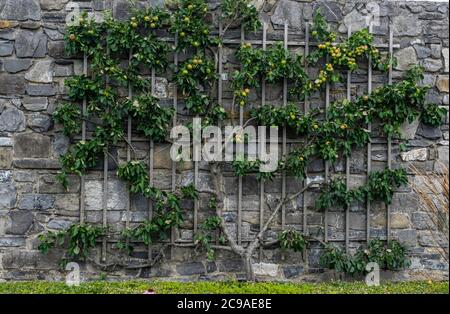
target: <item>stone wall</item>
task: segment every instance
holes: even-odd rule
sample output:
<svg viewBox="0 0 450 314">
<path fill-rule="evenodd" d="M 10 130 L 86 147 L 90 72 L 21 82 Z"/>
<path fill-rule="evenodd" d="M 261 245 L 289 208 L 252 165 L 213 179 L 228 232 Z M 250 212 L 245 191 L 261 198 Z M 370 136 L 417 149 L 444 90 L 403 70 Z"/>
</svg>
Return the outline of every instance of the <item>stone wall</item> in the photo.
<svg viewBox="0 0 450 314">
<path fill-rule="evenodd" d="M 61 126 L 54 123 L 50 116 L 66 92 L 64 79 L 82 71 L 82 61 L 65 57 L 63 37 L 67 0 L 0 0 L 0 280 L 50 279 L 61 280 L 65 274 L 58 269 L 59 250 L 46 255 L 39 254 L 37 235 L 46 230 L 60 230 L 79 220 L 80 184 L 78 178 L 71 178 L 68 191 L 64 191 L 56 179 L 58 156 L 67 151 L 71 141 L 61 133 Z M 418 63 L 424 65 L 426 72 L 424 83 L 433 85 L 428 100 L 449 108 L 449 66 L 448 3 L 379 1 L 379 24 L 374 27 L 377 43 L 386 43 L 388 39 L 388 22 L 392 21 L 394 29 L 394 42 L 400 46 L 395 52 L 398 62 L 393 79 L 400 78 L 408 67 Z M 395 193 L 391 218 L 392 236 L 407 244 L 413 264 L 409 270 L 396 274 L 397 278 L 448 278 L 448 266 L 436 252 L 427 221 L 427 215 L 421 210 L 416 197 L 409 187 Z M 351 22 L 353 31 L 363 27 L 368 5 L 361 1 L 329 1 L 257 0 L 256 4 L 262 8 L 262 18 L 269 23 L 269 37 L 282 38 L 282 25 L 286 19 L 296 39 L 303 40 L 305 23 L 311 20 L 313 12 L 320 7 L 333 28 L 346 35 L 346 24 Z M 242 275 L 242 263 L 232 253 L 220 252 L 215 262 L 207 262 L 203 254 L 197 254 L 188 248 L 174 248 L 167 252 L 165 262 L 150 269 L 119 269 L 108 272 L 108 277 L 165 277 L 199 279 L 222 279 Z M 446 124 L 438 129 L 415 123 L 407 129 L 410 138 L 406 152 L 400 154 L 394 144 L 395 164 L 407 167 L 412 164 L 421 169 L 432 171 L 436 169 L 438 159 L 448 164 L 449 134 L 448 117 Z M 304 262 L 300 254 L 286 253 L 276 249 L 264 249 L 262 261 L 255 268 L 260 278 L 298 280 L 321 280 L 326 274 L 318 268 L 319 246 L 313 243 Z M 243 239 L 251 239 L 259 229 L 259 189 L 253 176 L 244 177 Z M 115 170 L 112 164 L 109 172 L 108 201 L 108 224 L 114 231 L 123 228 L 125 219 L 126 185 L 115 178 Z M 90 171 L 86 180 L 86 216 L 88 222 L 101 222 L 102 174 L 98 171 Z M 365 242 L 366 215 L 364 205 L 352 207 L 350 216 L 352 248 Z M 155 150 L 155 186 L 170 189 L 171 174 L 168 150 Z M 386 215 L 384 206 L 375 204 L 370 219 L 372 237 L 386 237 Z M 126 1 L 94 1 L 77 1 L 82 7 L 91 8 L 98 16 L 113 3 L 113 13 L 123 17 Z M 341 209 L 330 210 L 328 222 L 331 240 L 344 240 L 344 215 Z M 308 228 L 311 234 L 320 233 L 324 214 L 315 211 L 313 205 L 317 192 L 306 193 L 308 207 Z M 365 180 L 365 150 L 354 151 L 351 162 L 351 183 L 355 185 Z M 223 214 L 229 228 L 235 228 L 236 214 L 236 178 L 226 175 L 230 211 Z M 386 142 L 375 138 L 372 154 L 373 167 L 378 170 L 386 166 Z M 352 76 L 352 95 L 362 95 L 367 89 L 367 69 L 363 67 Z M 302 200 L 287 207 L 286 224 L 295 227 L 302 226 Z M 132 223 L 146 219 L 147 202 L 142 198 L 132 197 Z M 186 222 L 176 235 L 180 240 L 192 241 L 192 204 L 186 204 Z M 165 78 L 157 78 L 157 94 L 163 100 L 170 100 L 172 87 Z M 177 183 L 192 182 L 192 167 L 187 164 L 177 170 Z M 268 103 L 281 103 L 282 92 L 280 86 L 268 86 L 267 97 Z M 83 278 L 97 278 L 104 271 L 90 263 L 82 266 Z M 200 191 L 210 190 L 210 179 L 206 165 L 200 164 Z M 267 198 L 279 196 L 281 186 L 280 178 L 266 184 Z M 225 71 L 231 69 L 233 62 L 233 50 L 224 48 Z M 313 176 L 323 173 L 323 162 L 312 163 L 308 172 Z M 332 86 L 332 99 L 345 96 L 345 85 Z M 386 74 L 374 73 L 374 88 L 387 82 Z M 301 187 L 301 182 L 288 177 L 288 194 Z M 319 93 L 311 99 L 313 106 L 323 106 L 323 94 Z M 125 158 L 125 149 L 119 146 L 113 152 L 119 160 Z M 135 250 L 134 258 L 146 258 L 146 247 Z M 148 150 L 144 144 L 137 143 L 138 154 L 144 158 Z M 343 171 L 344 163 L 339 161 L 331 171 Z M 267 236 L 269 240 L 280 226 L 274 226 Z M 116 254 L 110 243 L 108 253 L 110 259 Z M 230 90 L 225 87 L 224 95 L 229 104 Z M 208 214 L 201 205 L 200 221 Z M 214 10 L 218 1 L 214 0 L 209 2 Z M 202 193 L 201 204 L 205 204 L 207 197 Z M 252 100 L 258 105 L 258 94 Z M 410 181 L 417 180 L 410 173 Z"/>
</svg>

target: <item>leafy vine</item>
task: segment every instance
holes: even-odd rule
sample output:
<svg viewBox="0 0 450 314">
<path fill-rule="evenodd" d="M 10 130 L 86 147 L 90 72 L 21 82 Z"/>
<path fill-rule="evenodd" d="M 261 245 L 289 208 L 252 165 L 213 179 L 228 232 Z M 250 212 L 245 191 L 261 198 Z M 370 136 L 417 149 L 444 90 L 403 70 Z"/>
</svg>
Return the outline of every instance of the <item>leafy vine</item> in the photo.
<svg viewBox="0 0 450 314">
<path fill-rule="evenodd" d="M 215 49 L 221 45 L 226 31 L 232 24 L 241 23 L 247 31 L 257 31 L 261 26 L 258 10 L 247 0 L 222 0 L 220 18 L 224 26 L 221 34 L 215 35 L 210 31 L 208 6 L 204 0 L 179 0 L 173 13 L 157 7 L 133 11 L 128 20 L 118 21 L 107 15 L 103 22 L 96 22 L 83 14 L 76 24 L 69 26 L 65 36 L 67 53 L 73 56 L 83 54 L 91 61 L 90 75 L 79 75 L 66 80 L 69 102 L 62 103 L 53 114 L 54 120 L 63 125 L 62 131 L 67 135 L 79 134 L 83 121 L 94 126 L 89 138 L 74 145 L 61 159 L 62 169 L 58 177 L 67 188 L 67 174 L 82 175 L 97 165 L 99 156 L 108 153 L 111 146 L 123 141 L 133 148 L 124 137 L 123 120 L 130 118 L 137 123 L 136 130 L 155 142 L 165 142 L 175 109 L 164 107 L 152 93 L 148 78 L 140 74 L 143 67 L 163 72 L 171 66 L 173 74 L 172 80 L 179 90 L 188 113 L 203 116 L 203 126 L 210 125 L 228 117 L 222 104 L 215 104 L 211 91 L 217 78 L 217 58 Z M 423 68 L 413 67 L 401 82 L 379 88 L 352 101 L 345 100 L 332 103 L 325 116 L 323 110 L 317 109 L 304 114 L 294 102 L 282 107 L 268 105 L 249 110 L 251 117 L 261 125 L 285 127 L 305 140 L 281 159 L 278 170 L 305 180 L 307 167 L 314 157 L 335 163 L 340 155 L 348 157 L 355 146 L 362 147 L 370 141 L 370 135 L 366 128 L 368 123 L 379 122 L 386 137 L 400 136 L 400 126 L 419 117 L 426 124 L 437 126 L 442 123 L 446 110 L 434 104 L 427 104 L 425 100 L 429 87 L 418 84 L 423 78 Z M 373 43 L 373 36 L 365 28 L 336 44 L 337 35 L 330 32 L 320 12 L 314 18 L 311 36 L 321 43 L 307 58 L 299 54 L 292 55 L 280 42 L 265 50 L 244 42 L 235 53 L 241 67 L 232 74 L 233 105 L 249 105 L 252 89 L 258 89 L 263 78 L 269 84 L 276 84 L 285 79 L 291 83 L 290 94 L 300 98 L 320 89 L 326 82 L 340 82 L 339 71 L 356 71 L 360 58 L 371 58 L 374 69 L 386 71 L 395 64 L 395 60 L 385 60 Z M 199 199 L 199 192 L 191 185 L 168 192 L 149 185 L 149 172 L 144 162 L 137 160 L 118 165 L 117 176 L 129 184 L 130 192 L 143 195 L 155 205 L 152 218 L 122 232 L 117 248 L 132 251 L 131 241 L 139 241 L 148 244 L 168 238 L 170 229 L 182 225 L 183 219 L 180 203 L 182 199 Z M 404 169 L 386 170 L 370 173 L 367 184 L 349 191 L 342 179 L 333 179 L 323 184 L 322 193 L 315 206 L 320 209 L 336 206 L 347 208 L 355 201 L 380 200 L 388 204 L 392 201 L 394 190 L 408 182 Z M 407 266 L 404 247 L 396 241 L 389 242 L 387 247 L 375 240 L 370 243 L 367 252 L 361 249 L 353 258 L 334 247 L 326 246 L 322 259 L 325 266 L 350 273 L 364 272 L 362 264 L 376 259 L 387 269 L 399 269 Z M 234 243 L 225 230 L 220 213 L 223 200 L 218 196 L 211 199 L 209 208 L 218 214 L 209 217 L 199 225 L 194 244 L 205 249 L 209 259 L 214 259 L 213 235 L 219 231 L 219 243 L 228 243 L 232 249 L 245 259 L 246 267 L 251 267 L 251 254 L 256 247 L 262 244 L 262 235 L 285 200 L 280 203 L 256 239 L 245 249 Z M 69 258 L 85 258 L 98 239 L 107 233 L 104 229 L 86 224 L 76 224 L 65 231 L 40 235 L 40 250 L 44 252 L 68 240 L 69 246 L 67 254 Z M 255 172 L 258 180 L 273 180 L 275 173 L 258 171 L 264 161 L 239 158 L 231 163 L 236 175 L 242 176 Z M 306 249 L 308 242 L 304 235 L 294 230 L 285 230 L 279 234 L 277 241 L 282 248 L 301 252 Z M 328 61 L 315 79 L 311 80 L 304 69 L 304 64 L 315 64 L 324 57 Z M 168 31 L 177 37 L 173 50 L 168 43 L 157 38 L 156 30 Z M 168 57 L 174 51 L 186 54 L 187 58 L 176 66 L 169 64 Z M 120 91 L 124 86 L 134 91 L 135 97 L 123 97 Z M 127 66 L 120 62 L 124 55 L 128 55 Z M 81 103 L 86 100 L 86 112 L 81 111 Z M 217 175 L 220 171 L 214 166 L 212 171 Z"/>
<path fill-rule="evenodd" d="M 406 247 L 394 239 L 390 241 L 386 244 L 382 241 L 378 239 L 373 239 L 368 243 L 367 250 L 361 247 L 357 249 L 356 253 L 353 255 L 348 254 L 338 247 L 332 244 L 324 244 L 324 253 L 320 259 L 320 264 L 326 268 L 333 269 L 337 272 L 340 272 L 351 275 L 363 274 L 367 273 L 366 266 L 369 262 L 377 262 L 381 269 L 395 271 L 408 267 L 411 262 L 406 256 Z"/>
</svg>

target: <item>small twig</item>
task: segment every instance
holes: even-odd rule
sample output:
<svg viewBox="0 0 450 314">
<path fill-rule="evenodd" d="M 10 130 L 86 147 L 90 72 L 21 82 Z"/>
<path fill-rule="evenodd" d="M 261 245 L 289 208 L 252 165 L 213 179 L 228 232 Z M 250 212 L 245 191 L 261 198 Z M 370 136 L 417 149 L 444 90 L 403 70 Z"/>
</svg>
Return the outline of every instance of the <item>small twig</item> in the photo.
<svg viewBox="0 0 450 314">
<path fill-rule="evenodd" d="M 125 142 L 132 150 L 135 155 L 137 154 L 137 153 L 134 147 L 128 140 L 125 136 L 121 135 L 121 137 Z"/>
<path fill-rule="evenodd" d="M 106 149 L 105 152 L 115 163 L 117 165 L 119 165 L 118 161 L 117 161 L 113 155 Z"/>
</svg>

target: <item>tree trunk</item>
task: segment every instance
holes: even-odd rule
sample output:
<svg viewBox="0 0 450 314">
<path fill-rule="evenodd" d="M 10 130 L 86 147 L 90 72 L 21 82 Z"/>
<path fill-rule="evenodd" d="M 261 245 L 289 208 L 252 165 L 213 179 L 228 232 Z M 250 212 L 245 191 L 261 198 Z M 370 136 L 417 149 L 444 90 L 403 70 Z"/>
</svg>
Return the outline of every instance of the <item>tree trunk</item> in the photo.
<svg viewBox="0 0 450 314">
<path fill-rule="evenodd" d="M 247 281 L 255 281 L 255 275 L 253 270 L 251 252 L 250 254 L 246 253 L 242 255 L 243 262 L 244 264 L 244 268 L 246 273 L 246 277 Z"/>
</svg>

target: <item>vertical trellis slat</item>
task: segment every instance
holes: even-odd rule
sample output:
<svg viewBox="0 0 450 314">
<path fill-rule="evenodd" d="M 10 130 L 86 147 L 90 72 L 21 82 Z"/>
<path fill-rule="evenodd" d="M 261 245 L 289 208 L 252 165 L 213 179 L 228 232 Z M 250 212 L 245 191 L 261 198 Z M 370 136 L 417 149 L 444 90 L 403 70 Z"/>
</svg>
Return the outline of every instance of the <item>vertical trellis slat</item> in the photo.
<svg viewBox="0 0 450 314">
<path fill-rule="evenodd" d="M 175 84 L 173 87 L 173 107 L 174 111 L 173 120 L 173 127 L 175 127 L 177 122 L 177 113 L 178 101 L 177 103 L 178 93 L 177 87 Z M 172 191 L 175 191 L 176 187 L 176 161 L 172 161 L 171 188 Z M 175 71 L 178 67 L 178 53 L 176 50 L 174 53 L 174 61 Z M 175 228 L 172 228 L 171 233 L 171 243 L 174 244 L 175 242 L 176 231 Z M 178 42 L 178 37 L 179 36 L 175 35 L 174 42 L 174 46 L 176 49 Z M 173 255 L 173 247 L 172 245 L 171 258 Z"/>
<path fill-rule="evenodd" d="M 350 209 L 348 206 L 345 211 L 345 244 L 346 252 L 348 252 L 349 248 L 350 238 L 349 240 L 350 214 Z M 347 156 L 345 161 L 346 165 L 346 185 L 347 189 L 349 189 L 350 177 L 350 156 Z M 347 72 L 347 100 L 351 101 L 351 72 L 349 69 Z M 351 26 L 348 26 L 348 38 L 350 38 L 351 34 Z"/>
<path fill-rule="evenodd" d="M 199 161 L 201 157 L 201 141 L 198 146 L 199 147 L 196 147 L 195 142 L 195 134 L 194 136 L 194 149 L 193 153 L 194 159 L 194 186 L 197 190 L 198 186 L 199 176 Z M 198 223 L 199 200 L 195 199 L 194 201 L 194 205 L 193 222 L 194 233 L 195 235 L 197 233 L 198 225 Z M 196 114 L 195 118 L 199 118 L 199 114 Z M 199 54 L 199 50 L 197 47 L 196 53 Z M 201 136 L 201 134 L 198 135 Z"/>
<path fill-rule="evenodd" d="M 327 79 L 326 86 L 325 90 L 326 88 L 325 94 L 326 92 L 325 98 L 326 96 L 325 103 L 325 118 L 327 118 L 327 113 L 330 101 L 330 84 L 328 80 Z M 328 209 L 324 209 L 324 241 L 327 242 L 328 240 Z M 325 160 L 325 171 L 324 179 L 326 183 L 329 177 L 329 162 Z M 329 56 L 327 55 L 326 59 L 326 63 L 330 62 L 329 61 Z"/>
<path fill-rule="evenodd" d="M 80 211 L 79 216 L 80 224 L 84 223 L 85 219 L 85 176 L 81 174 L 80 181 Z M 87 57 L 86 53 L 84 53 L 83 58 L 83 75 L 87 76 L 88 68 L 88 64 Z M 86 141 L 86 123 L 85 119 L 82 119 L 82 136 L 81 134 L 82 141 Z M 87 110 L 87 101 L 86 97 L 83 98 L 82 108 L 83 118 L 86 114 Z"/>
<path fill-rule="evenodd" d="M 223 49 L 222 44 L 221 44 L 218 49 L 218 72 L 219 76 L 218 81 L 218 87 L 217 91 L 218 103 L 220 105 L 224 105 L 222 104 L 223 92 L 223 77 L 222 79 L 223 73 L 223 65 L 222 61 L 223 57 Z M 222 23 L 223 22 L 219 21 L 219 37 L 223 36 L 222 35 Z"/>
<path fill-rule="evenodd" d="M 259 221 L 260 227 L 260 232 L 263 228 L 264 222 L 264 180 L 261 180 L 260 185 L 260 217 Z M 266 91 L 266 86 L 265 77 L 262 78 L 261 95 L 261 105 L 263 106 L 265 105 Z M 266 22 L 263 22 L 263 36 L 262 47 L 263 51 L 265 51 L 267 47 L 267 26 Z M 260 262 L 262 259 L 263 251 L 263 247 L 261 246 L 260 245 L 259 256 Z M 262 148 L 264 147 L 261 147 L 259 151 L 260 155 L 262 152 Z M 258 135 L 261 136 L 261 134 Z"/>
<path fill-rule="evenodd" d="M 103 192 L 102 205 L 103 209 L 102 218 L 102 227 L 106 229 L 107 227 L 107 205 L 108 183 L 108 156 L 106 152 L 105 151 L 104 157 L 103 178 Z M 102 241 L 102 251 L 101 258 L 102 262 L 106 262 L 107 248 L 107 240 L 105 236 Z"/>
<path fill-rule="evenodd" d="M 243 181 L 242 176 L 238 176 L 238 205 L 237 212 L 238 210 L 237 217 L 237 240 L 238 244 L 242 244 L 242 197 Z M 243 106 L 239 105 L 239 125 L 243 127 Z M 245 27 L 241 26 L 241 45 L 245 40 L 245 35 L 244 28 Z"/>
<path fill-rule="evenodd" d="M 104 154 L 103 177 L 103 189 L 102 206 L 103 210 L 102 217 L 102 224 L 103 228 L 107 229 L 107 210 L 108 188 L 108 166 L 109 168 L 108 161 L 108 147 L 105 147 L 106 150 Z M 103 236 L 102 245 L 101 258 L 102 262 L 106 263 L 107 249 L 107 238 Z M 105 81 L 106 86 L 110 85 L 109 84 L 109 76 L 106 76 Z M 109 55 L 110 51 L 108 45 L 106 53 Z"/>
<path fill-rule="evenodd" d="M 307 63 L 306 58 L 308 57 L 309 53 L 309 23 L 308 21 L 305 25 L 305 39 L 304 58 L 305 72 L 308 73 Z M 303 194 L 303 233 L 306 237 L 307 233 L 307 213 L 306 190 Z M 308 97 L 309 96 L 305 95 L 304 104 L 304 114 L 308 114 L 307 113 L 309 109 L 308 106 Z M 307 169 L 305 169 L 305 178 L 303 181 L 303 186 L 307 186 Z M 305 252 L 305 256 L 304 256 L 306 259 L 306 249 Z"/>
<path fill-rule="evenodd" d="M 366 206 L 366 239 L 368 243 L 370 240 L 370 225 L 371 205 L 371 201 L 367 199 Z M 368 94 L 369 96 L 372 91 L 372 58 L 373 57 L 369 56 L 368 63 Z M 371 171 L 371 142 L 369 141 L 367 145 L 367 175 L 368 177 Z M 369 134 L 370 134 L 372 127 L 370 122 L 367 127 Z M 372 33 L 372 21 L 370 21 L 369 28 L 369 32 Z"/>
<path fill-rule="evenodd" d="M 127 162 L 131 162 L 131 156 L 132 134 L 132 121 L 131 116 L 128 116 L 127 125 L 127 139 L 128 143 L 127 148 Z M 131 197 L 131 195 L 129 191 L 128 190 L 128 194 L 126 206 L 126 217 L 125 224 L 126 228 L 129 228 L 130 222 Z M 129 82 L 128 87 L 128 97 L 131 101 L 133 94 L 132 86 Z M 133 54 L 132 49 L 130 49 L 129 54 L 129 64 L 131 63 L 132 55 Z"/>
<path fill-rule="evenodd" d="M 217 93 L 218 105 L 223 106 L 222 102 L 223 96 L 223 65 L 222 61 L 223 57 L 223 48 L 221 43 L 218 48 L 218 80 Z M 219 35 L 219 39 L 222 35 L 222 30 L 223 26 L 222 25 L 222 21 L 219 20 L 218 31 Z M 220 241 L 218 236 L 216 236 L 216 244 L 218 245 Z M 220 120 L 218 125 L 219 126 L 221 126 Z"/>
<path fill-rule="evenodd" d="M 288 83 L 286 78 L 284 78 L 283 83 L 283 106 L 287 105 L 288 92 L 287 85 Z M 287 132 L 286 127 L 283 127 L 283 135 L 282 152 L 282 156 L 286 156 L 287 152 L 287 146 L 286 142 Z M 284 199 L 286 195 L 286 175 L 283 171 L 282 176 L 281 198 Z M 288 25 L 285 21 L 284 26 L 284 47 L 287 51 L 288 47 Z M 282 230 L 284 230 L 285 224 L 286 208 L 287 207 L 283 204 L 281 211 L 281 226 Z"/>
<path fill-rule="evenodd" d="M 392 167 L 392 140 L 391 136 L 388 136 L 387 143 L 387 158 L 388 168 L 391 169 Z M 387 241 L 390 241 L 391 225 L 391 216 L 390 218 L 391 207 L 389 203 L 387 206 L 387 211 L 386 215 L 387 223 L 386 237 Z M 391 22 L 389 22 L 389 58 L 392 59 L 393 55 L 393 28 Z M 392 83 L 392 66 L 389 67 L 388 76 L 388 84 L 391 85 Z"/>
<path fill-rule="evenodd" d="M 151 139 L 149 142 L 149 187 L 153 186 L 154 176 L 154 141 Z M 156 84 L 155 70 L 153 67 L 151 70 L 151 92 L 152 96 L 154 96 Z M 153 216 L 153 203 L 150 199 L 148 205 L 148 219 L 151 220 Z M 152 256 L 152 251 L 151 244 L 149 244 L 148 247 L 148 259 L 151 260 Z"/>
<path fill-rule="evenodd" d="M 194 218 L 193 224 L 194 230 L 194 235 L 197 231 L 198 225 L 198 216 L 199 202 L 196 198 L 194 201 L 194 214 L 193 212 Z M 198 188 L 199 172 L 199 165 L 198 161 L 194 161 L 194 185 L 196 189 Z"/>
<path fill-rule="evenodd" d="M 308 73 L 308 63 L 306 59 L 309 54 L 309 21 L 305 25 L 305 38 L 304 57 L 304 61 L 303 59 L 305 69 L 305 73 Z M 302 220 L 303 224 L 302 229 L 304 236 L 308 236 L 307 229 L 307 212 L 308 214 L 306 197 L 308 192 L 305 190 L 302 196 L 303 200 L 302 202 L 303 208 L 303 216 Z M 309 96 L 305 95 L 304 102 L 304 106 L 303 110 L 305 115 L 306 115 L 309 109 L 308 102 L 308 97 Z M 305 249 L 302 256 L 305 263 L 305 267 L 308 267 L 308 263 L 306 262 L 308 258 L 308 253 Z M 305 178 L 303 181 L 303 187 L 307 186 L 308 182 L 307 183 L 308 173 L 306 168 L 305 171 Z"/>
<path fill-rule="evenodd" d="M 201 155 L 201 148 L 200 146 L 196 147 L 195 142 L 195 134 L 194 136 L 194 141 L 193 139 L 194 146 L 193 150 L 194 162 L 194 186 L 197 190 L 198 187 L 199 173 L 199 161 L 198 161 Z M 198 227 L 198 220 L 199 200 L 195 198 L 194 203 L 193 222 L 194 234 L 196 234 Z M 195 118 L 199 118 L 199 117 L 198 113 L 195 117 Z M 198 135 L 201 136 L 201 134 Z"/>
</svg>

